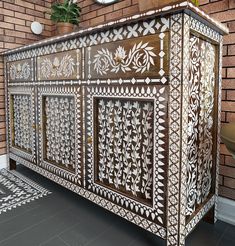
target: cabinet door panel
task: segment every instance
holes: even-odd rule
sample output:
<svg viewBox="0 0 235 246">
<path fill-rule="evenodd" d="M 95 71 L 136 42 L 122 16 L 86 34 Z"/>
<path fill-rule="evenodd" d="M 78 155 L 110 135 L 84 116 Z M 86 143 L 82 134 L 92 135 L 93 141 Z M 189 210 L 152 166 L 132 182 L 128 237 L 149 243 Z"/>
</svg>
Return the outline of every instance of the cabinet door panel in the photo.
<svg viewBox="0 0 235 246">
<path fill-rule="evenodd" d="M 39 103 L 39 123 L 40 127 L 39 136 L 40 166 L 64 178 L 81 185 L 82 183 L 82 174 L 81 153 L 82 135 L 81 131 L 82 127 L 81 118 L 81 102 L 80 87 L 43 87 L 38 89 Z"/>
<path fill-rule="evenodd" d="M 8 103 L 9 111 L 8 109 L 9 115 L 9 138 L 10 152 L 15 154 L 28 160 L 36 164 L 35 136 L 36 135 L 35 114 L 35 107 L 34 103 L 35 97 L 35 93 L 34 88 L 30 87 L 20 88 L 16 87 L 14 88 L 9 88 L 8 93 L 8 97 L 9 105 Z"/>
<path fill-rule="evenodd" d="M 167 162 L 167 153 L 166 149 L 167 143 L 167 99 L 167 86 L 143 86 L 123 87 L 93 87 L 87 88 L 86 115 L 86 131 L 87 143 L 86 148 L 87 188 L 91 191 L 109 200 L 159 224 L 163 225 L 165 221 L 165 201 L 164 194 L 166 187 L 166 175 L 165 171 Z"/>
</svg>

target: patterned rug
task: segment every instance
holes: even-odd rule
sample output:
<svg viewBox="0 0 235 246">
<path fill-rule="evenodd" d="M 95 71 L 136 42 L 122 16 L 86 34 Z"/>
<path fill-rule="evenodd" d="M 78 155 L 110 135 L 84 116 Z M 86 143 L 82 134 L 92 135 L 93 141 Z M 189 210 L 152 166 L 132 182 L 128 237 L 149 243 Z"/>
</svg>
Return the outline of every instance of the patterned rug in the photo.
<svg viewBox="0 0 235 246">
<path fill-rule="evenodd" d="M 33 181 L 29 179 L 15 171 L 9 171 L 5 169 L 1 169 L 0 172 L 0 214 L 7 211 L 27 203 L 34 200 L 50 194 L 51 192 L 42 187 Z"/>
</svg>

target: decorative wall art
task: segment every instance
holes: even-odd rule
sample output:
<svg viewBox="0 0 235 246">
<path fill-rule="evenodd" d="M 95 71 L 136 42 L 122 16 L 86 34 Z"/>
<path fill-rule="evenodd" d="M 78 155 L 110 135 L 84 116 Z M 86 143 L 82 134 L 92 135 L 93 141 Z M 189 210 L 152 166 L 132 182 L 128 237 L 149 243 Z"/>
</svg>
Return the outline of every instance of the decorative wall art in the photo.
<svg viewBox="0 0 235 246">
<path fill-rule="evenodd" d="M 7 101 L 8 143 L 10 167 L 17 161 L 82 196 L 166 240 L 168 246 L 184 246 L 186 237 L 203 217 L 210 215 L 212 222 L 216 221 L 218 186 L 219 126 L 220 118 L 222 35 L 228 32 L 227 28 L 212 19 L 188 1 L 183 1 L 176 4 L 94 27 L 64 36 L 63 39 L 54 38 L 3 53 L 5 57 L 6 84 L 8 94 Z M 21 77 L 22 69 L 15 69 L 19 63 L 21 67 L 27 63 L 32 68 Z"/>
</svg>

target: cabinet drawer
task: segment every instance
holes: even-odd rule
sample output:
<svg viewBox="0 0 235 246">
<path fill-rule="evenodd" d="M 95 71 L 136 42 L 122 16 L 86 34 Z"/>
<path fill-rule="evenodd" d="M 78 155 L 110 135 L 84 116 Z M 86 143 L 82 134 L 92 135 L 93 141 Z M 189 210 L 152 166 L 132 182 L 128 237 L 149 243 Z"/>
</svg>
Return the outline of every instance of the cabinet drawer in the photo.
<svg viewBox="0 0 235 246">
<path fill-rule="evenodd" d="M 166 83 L 169 74 L 168 55 L 169 36 L 168 32 L 154 35 L 148 35 L 144 37 L 131 38 L 131 39 L 112 42 L 89 47 L 86 51 L 86 59 L 88 66 L 86 73 L 87 78 L 92 80 L 101 79 L 135 79 L 146 79 L 146 77 L 155 79 L 158 82 Z"/>
<path fill-rule="evenodd" d="M 27 81 L 33 81 L 34 75 L 33 62 L 33 58 L 29 59 L 27 59 L 11 62 L 8 63 L 8 82 Z"/>
<path fill-rule="evenodd" d="M 38 81 L 57 80 L 68 80 L 79 79 L 80 77 L 81 71 L 80 73 L 81 68 L 80 61 L 80 50 L 70 50 L 72 51 L 67 51 L 49 55 L 41 56 L 37 58 L 37 77 Z"/>
</svg>

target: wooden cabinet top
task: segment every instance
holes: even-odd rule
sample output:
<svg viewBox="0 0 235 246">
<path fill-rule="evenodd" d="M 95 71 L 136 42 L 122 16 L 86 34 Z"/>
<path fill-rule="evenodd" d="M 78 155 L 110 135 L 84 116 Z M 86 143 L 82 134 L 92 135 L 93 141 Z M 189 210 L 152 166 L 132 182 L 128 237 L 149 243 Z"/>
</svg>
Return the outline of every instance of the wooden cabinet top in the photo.
<svg viewBox="0 0 235 246">
<path fill-rule="evenodd" d="M 116 21 L 109 22 L 105 24 L 92 27 L 68 34 L 62 36 L 58 36 L 42 40 L 43 41 L 36 42 L 32 44 L 9 50 L 0 54 L 3 55 L 7 55 L 29 50 L 31 49 L 38 48 L 51 44 L 60 42 L 79 37 L 88 36 L 97 32 L 107 30 L 111 28 L 117 28 L 124 25 L 135 22 L 161 15 L 162 16 L 175 13 L 184 12 L 187 14 L 196 18 L 203 23 L 209 26 L 216 31 L 221 34 L 228 34 L 229 30 L 226 26 L 213 19 L 208 15 L 188 1 L 184 1 L 180 0 L 178 3 L 171 5 L 158 9 L 150 10 L 150 11 L 123 18 Z"/>
</svg>

